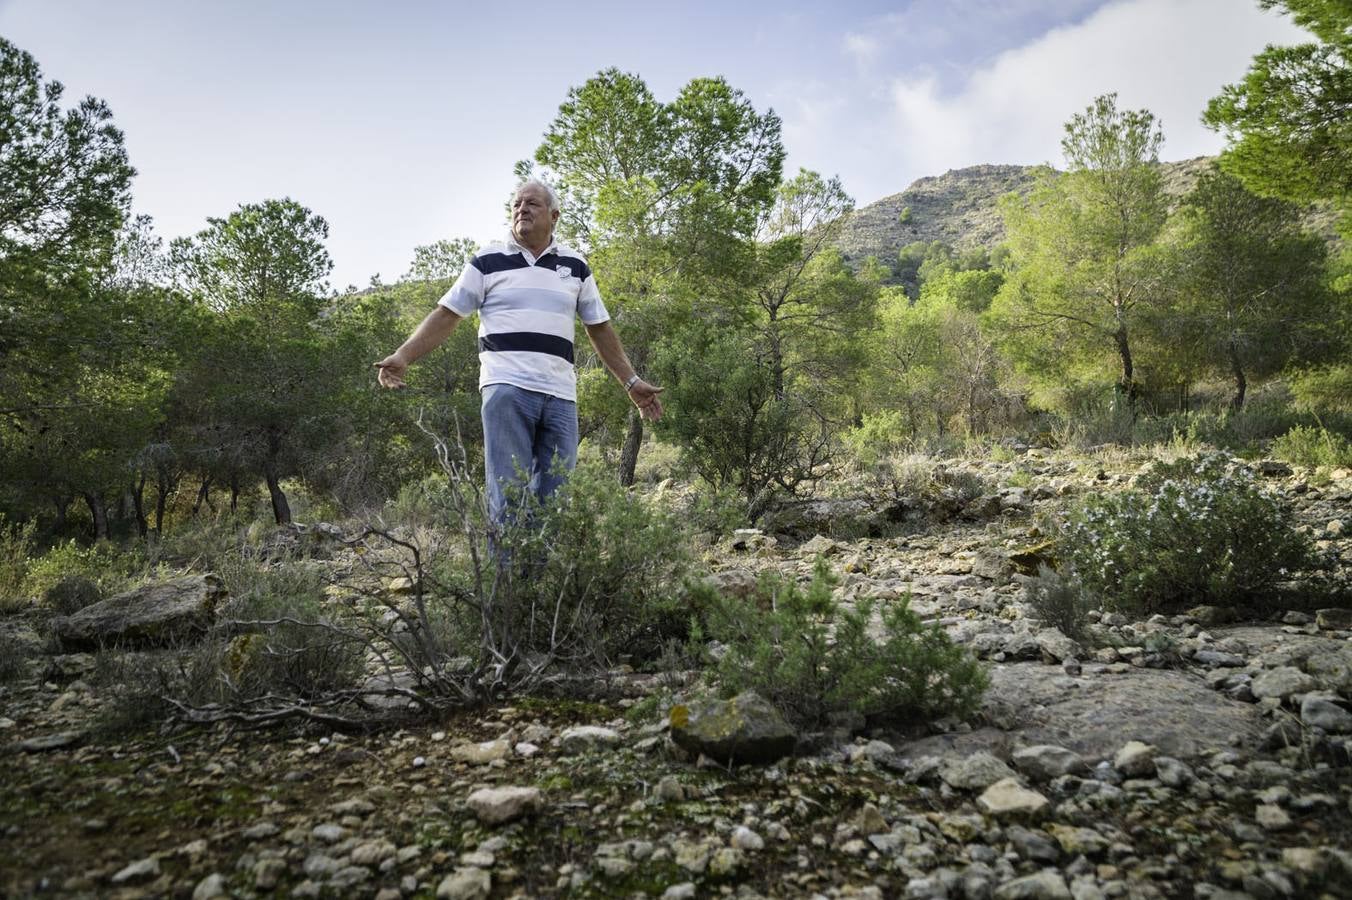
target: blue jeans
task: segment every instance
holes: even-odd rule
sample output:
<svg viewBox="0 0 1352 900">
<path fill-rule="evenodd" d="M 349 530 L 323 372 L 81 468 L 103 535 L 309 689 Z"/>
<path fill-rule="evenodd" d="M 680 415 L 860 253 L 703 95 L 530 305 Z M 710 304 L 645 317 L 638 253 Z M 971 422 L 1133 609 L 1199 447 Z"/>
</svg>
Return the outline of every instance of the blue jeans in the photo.
<svg viewBox="0 0 1352 900">
<path fill-rule="evenodd" d="M 485 386 L 482 392 L 482 413 L 485 459 L 485 472 L 490 514 L 494 522 L 502 523 L 506 512 L 508 488 L 518 482 L 518 471 L 526 481 L 527 489 L 542 501 L 553 494 L 577 463 L 578 425 L 575 402 L 502 383 Z"/>
</svg>

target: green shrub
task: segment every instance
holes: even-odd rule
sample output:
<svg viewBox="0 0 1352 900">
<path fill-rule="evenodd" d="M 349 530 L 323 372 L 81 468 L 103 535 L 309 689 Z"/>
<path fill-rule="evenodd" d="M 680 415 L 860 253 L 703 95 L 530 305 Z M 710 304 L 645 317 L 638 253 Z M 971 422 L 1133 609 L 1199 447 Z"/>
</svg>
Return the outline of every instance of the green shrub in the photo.
<svg viewBox="0 0 1352 900">
<path fill-rule="evenodd" d="M 726 647 L 715 668 L 719 689 L 729 696 L 751 688 L 764 696 L 799 727 L 824 725 L 833 713 L 851 711 L 889 720 L 919 720 L 973 712 L 987 683 L 984 671 L 963 649 L 953 644 L 937 625 L 924 625 L 905 600 L 881 608 L 881 635 L 873 633 L 874 603 L 865 599 L 852 609 L 839 606 L 830 595 L 834 578 L 820 558 L 810 585 L 805 591 L 790 580 L 771 575 L 763 576 L 755 602 L 711 596 L 707 635 Z"/>
<path fill-rule="evenodd" d="M 93 725 L 99 736 L 107 738 L 145 732 L 162 722 L 172 711 L 171 697 L 181 693 L 181 674 L 165 655 L 106 649 L 95 654 L 95 664 L 89 680 L 101 701 Z"/>
<path fill-rule="evenodd" d="M 1044 564 L 1040 564 L 1038 575 L 1027 579 L 1024 585 L 1024 599 L 1032 608 L 1038 619 L 1047 626 L 1055 627 L 1072 639 L 1083 642 L 1087 636 L 1087 615 L 1090 605 L 1082 584 L 1074 577 L 1065 577 Z"/>
<path fill-rule="evenodd" d="M 1315 564 L 1313 549 L 1307 537 L 1295 530 L 1290 509 L 1263 491 L 1249 472 L 1222 453 L 1209 453 L 1168 463 L 1154 463 L 1129 491 L 1087 498 L 1072 513 L 1063 535 L 1062 554 L 1089 590 L 1111 608 L 1141 615 L 1201 604 L 1232 606 L 1270 603 L 1276 586 Z"/>
<path fill-rule="evenodd" d="M 87 577 L 77 575 L 64 578 L 47 590 L 43 597 L 43 604 L 63 616 L 69 616 L 101 600 L 101 592 L 97 584 Z"/>
<path fill-rule="evenodd" d="M 148 549 L 148 561 L 151 566 L 164 564 L 181 570 L 200 571 L 217 571 L 223 559 L 239 557 L 242 546 L 239 523 L 230 515 L 204 516 L 185 520 L 159 537 Z"/>
<path fill-rule="evenodd" d="M 23 591 L 27 580 L 35 526 L 31 521 L 22 525 L 5 523 L 0 517 L 0 613 L 10 612 L 26 606 L 29 598 Z"/>
<path fill-rule="evenodd" d="M 531 652 L 545 651 L 555 618 L 566 620 L 579 636 L 586 636 L 587 653 L 600 662 L 611 662 L 623 654 L 639 664 L 657 659 L 668 639 L 686 637 L 691 608 L 681 585 L 689 566 L 688 538 L 682 523 L 673 515 L 618 485 L 612 472 L 597 465 L 580 465 L 553 499 L 527 516 L 528 525 L 503 535 L 506 552 L 515 560 L 531 560 L 526 578 L 516 579 L 517 609 L 527 617 L 516 626 L 518 634 L 539 636 L 527 647 Z"/>
<path fill-rule="evenodd" d="M 734 492 L 726 489 L 720 491 L 708 485 L 700 485 L 694 494 L 691 504 L 684 512 L 684 519 L 692 530 L 708 532 L 716 536 L 729 534 L 736 529 L 747 526 L 747 522 L 744 505 Z"/>
<path fill-rule="evenodd" d="M 832 425 L 826 420 L 807 379 L 777 385 L 756 332 L 700 321 L 661 342 L 655 354 L 654 369 L 666 385 L 666 400 L 673 412 L 654 426 L 657 434 L 681 447 L 682 463 L 716 488 L 740 493 L 752 521 L 767 511 L 776 495 L 794 495 L 807 483 L 815 481 L 831 466 L 836 447 Z"/>
<path fill-rule="evenodd" d="M 103 594 L 116 593 L 127 588 L 135 575 L 143 569 L 145 562 L 139 553 L 134 551 L 120 551 L 110 543 L 100 542 L 90 546 L 82 546 L 72 539 L 55 545 L 39 556 L 30 560 L 25 588 L 34 596 L 44 596 L 61 581 L 74 577 L 85 578 L 97 585 Z"/>
<path fill-rule="evenodd" d="M 875 413 L 865 414 L 860 425 L 849 429 L 843 434 L 843 441 L 857 462 L 865 468 L 874 466 L 893 454 L 905 448 L 908 442 L 904 416 L 899 410 L 881 410 Z"/>
<path fill-rule="evenodd" d="M 1292 464 L 1314 469 L 1321 467 L 1330 468 L 1352 466 L 1352 442 L 1342 435 L 1324 428 L 1297 425 L 1273 442 L 1272 451 L 1275 456 Z"/>
<path fill-rule="evenodd" d="M 222 580 L 232 598 L 227 613 L 217 629 L 194 651 L 188 680 L 182 689 L 183 698 L 196 706 L 211 703 L 242 705 L 263 697 L 311 701 L 355 686 L 364 672 L 364 643 L 334 612 L 325 609 L 325 579 L 322 567 L 301 560 L 266 566 L 243 560 L 222 570 Z"/>
<path fill-rule="evenodd" d="M 0 631 L 0 684 L 6 684 L 16 680 L 26 672 L 29 659 L 34 655 L 32 647 L 26 642 L 8 633 Z"/>
</svg>

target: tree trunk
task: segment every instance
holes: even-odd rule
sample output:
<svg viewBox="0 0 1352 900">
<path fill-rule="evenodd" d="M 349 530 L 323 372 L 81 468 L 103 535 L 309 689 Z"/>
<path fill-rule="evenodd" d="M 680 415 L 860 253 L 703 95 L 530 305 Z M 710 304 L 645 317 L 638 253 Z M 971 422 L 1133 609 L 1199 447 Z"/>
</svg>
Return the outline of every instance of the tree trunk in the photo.
<svg viewBox="0 0 1352 900">
<path fill-rule="evenodd" d="M 772 331 L 770 344 L 771 350 L 771 363 L 773 395 L 778 402 L 785 399 L 785 384 L 783 354 L 777 332 Z M 774 324 L 772 320 L 772 329 Z"/>
<path fill-rule="evenodd" d="M 1242 409 L 1245 401 L 1247 386 L 1247 379 L 1235 344 L 1232 340 L 1228 345 L 1228 353 L 1235 385 L 1235 394 L 1231 402 L 1231 408 L 1236 411 Z"/>
<path fill-rule="evenodd" d="M 287 499 L 281 488 L 275 457 L 270 456 L 264 463 L 264 474 L 269 491 L 276 524 L 281 525 L 291 523 L 291 515 Z"/>
<path fill-rule="evenodd" d="M 237 474 L 232 474 L 230 484 L 230 510 L 233 515 L 237 513 L 238 500 L 240 492 L 239 478 Z"/>
<path fill-rule="evenodd" d="M 210 475 L 204 477 L 203 481 L 197 493 L 192 509 L 192 515 L 195 519 L 204 503 L 214 511 L 214 507 L 211 502 L 210 497 L 210 488 L 212 479 Z"/>
<path fill-rule="evenodd" d="M 628 428 L 622 450 L 619 467 L 619 480 L 621 485 L 628 487 L 634 483 L 635 471 L 644 433 L 644 427 L 641 413 L 635 408 L 629 411 Z"/>
<path fill-rule="evenodd" d="M 106 540 L 109 536 L 108 519 L 106 507 L 103 498 L 93 493 L 85 492 L 83 496 L 89 508 L 94 521 L 95 540 Z"/>
<path fill-rule="evenodd" d="M 1121 378 L 1117 389 L 1133 408 L 1136 398 L 1136 386 L 1134 380 L 1134 369 L 1132 356 L 1127 333 L 1125 327 L 1120 327 L 1114 336 L 1115 341 L 1121 362 Z"/>
<path fill-rule="evenodd" d="M 138 482 L 131 487 L 131 495 L 133 503 L 138 533 L 142 538 L 147 537 L 149 529 L 144 506 L 144 496 L 145 476 L 141 473 Z"/>
<path fill-rule="evenodd" d="M 162 535 L 163 523 L 168 497 L 172 491 L 172 485 L 169 484 L 164 472 L 160 470 L 157 479 L 157 491 L 155 511 L 155 534 Z"/>
<path fill-rule="evenodd" d="M 52 497 L 55 513 L 54 530 L 58 535 L 62 533 L 67 523 L 68 510 L 73 498 L 63 495 Z"/>
</svg>

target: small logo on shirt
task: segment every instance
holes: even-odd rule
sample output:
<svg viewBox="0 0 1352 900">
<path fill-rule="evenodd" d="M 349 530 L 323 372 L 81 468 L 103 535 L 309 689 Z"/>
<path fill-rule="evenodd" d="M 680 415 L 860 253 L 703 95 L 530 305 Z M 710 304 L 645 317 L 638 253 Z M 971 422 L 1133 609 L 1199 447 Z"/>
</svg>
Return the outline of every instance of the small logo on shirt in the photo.
<svg viewBox="0 0 1352 900">
<path fill-rule="evenodd" d="M 565 279 L 573 275 L 571 270 L 568 266 L 560 265 L 556 267 L 556 271 L 561 279 Z"/>
</svg>

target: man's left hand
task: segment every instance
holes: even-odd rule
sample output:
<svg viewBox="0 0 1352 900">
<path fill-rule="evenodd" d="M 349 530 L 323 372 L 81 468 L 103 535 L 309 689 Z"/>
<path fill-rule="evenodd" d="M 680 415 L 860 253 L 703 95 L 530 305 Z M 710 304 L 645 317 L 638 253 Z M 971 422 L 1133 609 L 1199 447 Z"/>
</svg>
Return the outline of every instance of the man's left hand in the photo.
<svg viewBox="0 0 1352 900">
<path fill-rule="evenodd" d="M 663 410 L 659 395 L 664 389 L 653 385 L 640 378 L 628 391 L 629 398 L 639 410 L 643 418 L 655 421 L 661 418 Z"/>
</svg>

